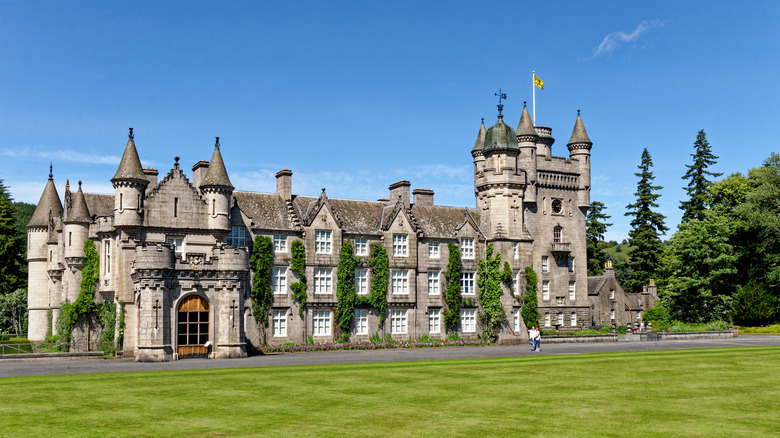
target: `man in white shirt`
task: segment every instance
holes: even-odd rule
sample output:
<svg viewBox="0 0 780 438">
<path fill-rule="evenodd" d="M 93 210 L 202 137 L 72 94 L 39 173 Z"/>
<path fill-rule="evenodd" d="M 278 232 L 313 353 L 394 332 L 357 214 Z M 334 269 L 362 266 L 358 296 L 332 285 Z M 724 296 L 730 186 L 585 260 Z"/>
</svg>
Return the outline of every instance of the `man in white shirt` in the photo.
<svg viewBox="0 0 780 438">
<path fill-rule="evenodd" d="M 537 346 L 536 341 L 537 343 L 537 337 L 539 337 L 539 333 L 538 329 L 534 326 L 532 326 L 532 327 L 529 331 L 529 338 L 531 346 L 531 351 L 536 351 Z"/>
</svg>

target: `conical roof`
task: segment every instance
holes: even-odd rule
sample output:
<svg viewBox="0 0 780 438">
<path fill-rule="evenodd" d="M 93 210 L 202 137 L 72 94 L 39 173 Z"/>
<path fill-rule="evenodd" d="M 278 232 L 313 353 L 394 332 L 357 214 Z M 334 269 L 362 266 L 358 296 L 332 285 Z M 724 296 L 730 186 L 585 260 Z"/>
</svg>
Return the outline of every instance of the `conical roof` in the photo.
<svg viewBox="0 0 780 438">
<path fill-rule="evenodd" d="M 537 137 L 538 135 L 535 129 L 528 111 L 526 106 L 524 106 L 520 121 L 517 127 L 516 133 L 518 137 L 529 137 L 527 136 Z"/>
<path fill-rule="evenodd" d="M 111 180 L 112 182 L 116 181 L 125 180 L 144 182 L 148 183 L 149 182 L 145 175 L 134 143 L 133 128 L 129 128 L 129 138 L 126 147 L 116 174 Z"/>
<path fill-rule="evenodd" d="M 475 145 L 471 152 L 474 152 L 480 151 L 483 149 L 485 142 L 486 133 L 486 129 L 484 123 L 484 119 L 483 117 L 482 121 L 478 134 L 477 141 L 476 139 Z"/>
<path fill-rule="evenodd" d="M 81 186 L 81 181 L 79 181 L 79 188 L 73 199 L 73 204 L 65 223 L 87 223 L 91 222 L 91 216 L 89 212 Z"/>
<path fill-rule="evenodd" d="M 199 187 L 220 187 L 232 189 L 234 188 L 230 181 L 223 161 L 219 147 L 219 137 L 216 137 L 215 149 L 207 171 Z"/>
<path fill-rule="evenodd" d="M 505 124 L 503 120 L 503 116 L 499 114 L 497 123 L 487 130 L 484 143 L 483 152 L 487 151 L 505 149 L 519 149 L 515 131 L 510 126 Z"/>
<path fill-rule="evenodd" d="M 585 129 L 584 125 L 580 116 L 580 112 L 578 109 L 578 114 L 570 141 L 567 145 L 582 144 L 593 145 L 589 138 Z"/>
<path fill-rule="evenodd" d="M 48 227 L 49 223 L 49 214 L 50 210 L 53 217 L 61 217 L 63 209 L 56 187 L 53 182 L 52 166 L 50 166 L 49 178 L 39 201 L 27 227 Z"/>
</svg>

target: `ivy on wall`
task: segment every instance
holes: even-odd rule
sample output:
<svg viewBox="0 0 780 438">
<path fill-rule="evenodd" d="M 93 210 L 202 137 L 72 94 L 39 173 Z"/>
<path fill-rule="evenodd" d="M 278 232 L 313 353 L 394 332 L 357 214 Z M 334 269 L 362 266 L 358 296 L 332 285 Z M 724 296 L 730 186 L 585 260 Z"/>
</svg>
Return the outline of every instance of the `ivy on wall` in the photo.
<svg viewBox="0 0 780 438">
<path fill-rule="evenodd" d="M 525 267 L 526 284 L 524 297 L 522 305 L 521 315 L 526 326 L 527 327 L 537 326 L 540 318 L 538 307 L 537 287 L 538 279 L 537 275 L 531 266 Z"/>
<path fill-rule="evenodd" d="M 501 281 L 503 274 L 500 270 L 501 262 L 499 253 L 493 256 L 494 247 L 492 243 L 488 243 L 486 250 L 486 260 L 478 260 L 478 277 L 477 282 L 479 299 L 482 305 L 482 311 L 478 314 L 484 325 L 483 338 L 493 341 L 497 339 L 501 326 L 505 320 L 505 310 L 500 299 L 502 291 L 501 286 Z M 510 271 L 510 283 L 511 281 L 511 269 Z"/>
<path fill-rule="evenodd" d="M 501 273 L 501 281 L 512 293 L 516 292 L 513 289 L 513 274 L 509 262 L 505 262 L 503 270 Z"/>
<path fill-rule="evenodd" d="M 463 303 L 461 293 L 460 281 L 461 271 L 461 255 L 459 247 L 452 243 L 448 243 L 449 259 L 445 276 L 446 283 L 445 298 L 447 308 L 444 312 L 445 327 L 448 332 L 456 332 L 460 321 L 460 309 Z"/>
<path fill-rule="evenodd" d="M 117 326 L 117 334 L 116 343 L 117 349 L 122 349 L 123 345 L 123 341 L 125 328 L 125 305 L 122 301 L 119 304 L 119 311 L 118 316 L 119 320 Z"/>
<path fill-rule="evenodd" d="M 355 268 L 358 260 L 353 254 L 353 249 L 351 241 L 347 240 L 342 244 L 339 256 L 339 262 L 337 270 L 337 307 L 335 315 L 336 325 L 342 330 L 342 336 L 348 337 L 354 315 L 354 309 L 357 302 L 357 297 L 355 287 Z"/>
<path fill-rule="evenodd" d="M 272 241 L 269 237 L 263 236 L 257 236 L 254 243 L 250 259 L 250 267 L 253 272 L 251 295 L 253 314 L 256 320 L 266 326 L 268 325 L 268 313 L 273 302 L 273 297 L 270 280 L 273 257 L 273 246 Z"/>
<path fill-rule="evenodd" d="M 307 279 L 305 274 L 306 258 L 305 245 L 299 240 L 294 240 L 291 245 L 291 270 L 299 280 L 297 282 L 290 284 L 290 287 L 293 292 L 292 296 L 294 300 L 299 301 L 299 315 L 302 316 L 307 306 Z"/>
<path fill-rule="evenodd" d="M 105 356 L 114 356 L 117 349 L 116 343 L 114 342 L 115 330 L 117 319 L 117 304 L 113 301 L 105 301 L 100 308 L 100 324 L 103 329 L 98 341 L 98 349 L 103 352 Z"/>
<path fill-rule="evenodd" d="M 80 318 L 85 317 L 90 317 L 95 309 L 94 295 L 95 293 L 95 286 L 99 279 L 99 257 L 92 239 L 87 239 L 84 245 L 85 261 L 82 271 L 82 277 L 79 294 L 77 299 L 74 303 L 70 303 L 67 299 L 62 304 L 57 319 L 57 330 L 60 342 L 66 343 L 71 340 L 73 327 Z"/>
<path fill-rule="evenodd" d="M 372 243 L 369 259 L 369 266 L 371 270 L 372 279 L 371 284 L 371 292 L 368 298 L 360 302 L 360 304 L 367 304 L 377 309 L 380 319 L 380 327 L 383 325 L 386 315 L 388 305 L 387 298 L 389 259 L 385 248 L 379 243 Z"/>
</svg>

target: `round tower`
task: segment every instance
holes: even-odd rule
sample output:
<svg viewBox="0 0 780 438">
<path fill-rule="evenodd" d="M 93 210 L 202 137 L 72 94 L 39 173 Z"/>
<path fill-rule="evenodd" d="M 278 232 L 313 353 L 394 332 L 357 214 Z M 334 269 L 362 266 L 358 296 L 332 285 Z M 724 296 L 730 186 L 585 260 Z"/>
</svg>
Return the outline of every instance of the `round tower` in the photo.
<svg viewBox="0 0 780 438">
<path fill-rule="evenodd" d="M 577 162 L 579 173 L 578 202 L 578 207 L 588 207 L 590 203 L 591 172 L 590 169 L 590 151 L 592 147 L 592 143 L 589 138 L 586 131 L 580 115 L 580 110 L 578 110 L 576 121 L 571 138 L 567 146 L 570 152 L 570 159 Z"/>
<path fill-rule="evenodd" d="M 539 138 L 524 101 L 524 108 L 516 132 L 518 147 L 520 151 L 518 159 L 518 167 L 526 171 L 526 186 L 524 202 L 536 202 L 537 162 L 537 148 L 536 143 Z"/>
<path fill-rule="evenodd" d="M 129 138 L 117 172 L 111 180 L 115 190 L 114 227 L 121 227 L 126 226 L 133 227 L 142 226 L 143 217 L 143 206 L 145 191 L 149 181 L 143 171 L 134 142 L 133 128 L 129 128 Z"/>
<path fill-rule="evenodd" d="M 479 128 L 477 139 L 471 153 L 474 159 L 474 174 L 475 196 L 477 196 L 476 186 L 479 185 L 484 178 L 484 167 L 485 159 L 482 153 L 484 146 L 486 131 L 484 123 L 484 118 L 482 118 L 480 129 Z M 477 208 L 481 208 L 481 205 L 477 204 Z M 479 200 L 478 196 L 476 200 Z"/>
<path fill-rule="evenodd" d="M 73 198 L 72 203 L 67 210 L 67 215 L 63 222 L 63 232 L 62 237 L 64 248 L 64 255 L 66 267 L 65 275 L 69 277 L 66 286 L 65 294 L 67 299 L 73 302 L 78 298 L 82 276 L 81 271 L 84 265 L 85 259 L 84 245 L 88 238 L 89 230 L 89 224 L 91 219 L 81 186 L 81 181 L 79 181 L 79 187 L 78 191 Z"/>
<path fill-rule="evenodd" d="M 220 148 L 219 137 L 216 137 L 215 147 L 213 155 L 207 172 L 199 186 L 202 197 L 206 200 L 208 216 L 207 222 L 210 230 L 220 231 L 216 234 L 223 234 L 227 235 L 230 231 L 230 222 L 229 218 L 230 202 L 231 195 L 234 188 L 230 181 L 221 155 Z"/>
</svg>

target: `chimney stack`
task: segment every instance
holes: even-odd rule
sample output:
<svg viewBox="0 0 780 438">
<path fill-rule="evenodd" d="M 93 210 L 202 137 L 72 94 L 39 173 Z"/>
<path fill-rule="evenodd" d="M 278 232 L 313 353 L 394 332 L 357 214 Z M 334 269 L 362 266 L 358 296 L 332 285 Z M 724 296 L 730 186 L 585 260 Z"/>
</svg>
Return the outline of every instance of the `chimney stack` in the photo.
<svg viewBox="0 0 780 438">
<path fill-rule="evenodd" d="M 408 208 L 410 205 L 410 189 L 411 183 L 406 180 L 402 180 L 389 185 L 390 195 L 390 202 L 400 202 L 404 207 Z"/>
<path fill-rule="evenodd" d="M 293 172 L 286 168 L 276 173 L 276 188 L 277 194 L 281 197 L 284 202 L 291 201 L 291 179 Z"/>
<path fill-rule="evenodd" d="M 149 181 L 149 185 L 148 186 L 147 191 L 153 188 L 157 185 L 158 180 L 158 176 L 159 172 L 157 170 L 150 167 L 148 167 L 143 169 L 143 172 Z"/>
<path fill-rule="evenodd" d="M 203 180 L 208 170 L 210 162 L 203 160 L 201 160 L 194 165 L 192 169 L 193 173 L 193 187 L 198 188 Z"/>
<path fill-rule="evenodd" d="M 413 196 L 413 200 L 415 205 L 428 206 L 434 206 L 434 191 L 430 189 L 418 188 L 412 191 Z"/>
</svg>

